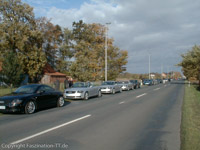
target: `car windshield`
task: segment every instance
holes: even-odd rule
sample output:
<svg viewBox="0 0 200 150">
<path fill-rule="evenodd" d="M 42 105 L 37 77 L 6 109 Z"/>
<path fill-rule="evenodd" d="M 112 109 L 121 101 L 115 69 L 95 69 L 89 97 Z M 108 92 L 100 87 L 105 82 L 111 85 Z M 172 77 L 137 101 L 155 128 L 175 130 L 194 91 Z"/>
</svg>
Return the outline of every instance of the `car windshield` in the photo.
<svg viewBox="0 0 200 150">
<path fill-rule="evenodd" d="M 114 85 L 116 83 L 114 82 L 103 82 L 102 85 Z"/>
<path fill-rule="evenodd" d="M 73 88 L 84 88 L 88 87 L 88 84 L 87 84 L 83 82 L 76 82 L 78 83 L 74 83 L 72 87 Z"/>
<path fill-rule="evenodd" d="M 38 85 L 25 85 L 27 86 L 22 86 L 17 89 L 16 90 L 14 93 L 21 93 L 30 94 L 35 92 L 38 87 Z"/>
</svg>

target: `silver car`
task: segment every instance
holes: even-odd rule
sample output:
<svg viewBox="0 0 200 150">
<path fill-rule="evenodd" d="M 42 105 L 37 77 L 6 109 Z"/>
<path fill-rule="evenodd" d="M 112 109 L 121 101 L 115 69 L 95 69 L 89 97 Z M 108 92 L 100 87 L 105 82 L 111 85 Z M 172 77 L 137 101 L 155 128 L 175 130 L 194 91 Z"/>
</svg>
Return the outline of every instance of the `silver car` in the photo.
<svg viewBox="0 0 200 150">
<path fill-rule="evenodd" d="M 100 87 L 101 89 L 102 94 L 103 93 L 111 93 L 115 94 L 116 92 L 120 92 L 121 94 L 122 90 L 121 85 L 117 84 L 117 82 L 115 81 L 105 81 L 105 83 L 104 81 Z"/>
<path fill-rule="evenodd" d="M 100 97 L 102 96 L 100 88 L 101 87 L 95 86 L 91 83 L 89 82 L 77 82 L 73 84 L 72 88 L 66 89 L 65 88 L 64 95 L 63 93 L 64 98 L 73 99 L 84 99 L 86 100 L 90 98 L 90 97 L 94 97 L 96 96 Z"/>
<path fill-rule="evenodd" d="M 128 90 L 126 91 L 133 90 L 134 89 L 134 85 L 129 81 L 119 81 L 118 84 L 121 85 L 123 91 L 124 90 Z"/>
</svg>

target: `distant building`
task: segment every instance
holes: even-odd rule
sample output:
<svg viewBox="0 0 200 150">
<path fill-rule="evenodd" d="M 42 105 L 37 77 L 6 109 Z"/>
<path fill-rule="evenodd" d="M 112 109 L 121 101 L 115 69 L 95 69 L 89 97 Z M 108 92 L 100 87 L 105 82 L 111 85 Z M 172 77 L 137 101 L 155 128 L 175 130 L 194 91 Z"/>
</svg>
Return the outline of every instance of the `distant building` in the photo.
<svg viewBox="0 0 200 150">
<path fill-rule="evenodd" d="M 66 76 L 68 75 L 58 72 L 57 72 L 48 64 L 46 64 L 43 71 L 44 71 L 44 74 L 40 82 L 43 84 L 49 84 L 54 83 L 58 81 L 61 83 L 64 83 L 66 79 L 67 80 L 70 78 Z"/>
<path fill-rule="evenodd" d="M 167 78 L 167 75 L 164 73 L 162 73 L 162 78 Z"/>
</svg>

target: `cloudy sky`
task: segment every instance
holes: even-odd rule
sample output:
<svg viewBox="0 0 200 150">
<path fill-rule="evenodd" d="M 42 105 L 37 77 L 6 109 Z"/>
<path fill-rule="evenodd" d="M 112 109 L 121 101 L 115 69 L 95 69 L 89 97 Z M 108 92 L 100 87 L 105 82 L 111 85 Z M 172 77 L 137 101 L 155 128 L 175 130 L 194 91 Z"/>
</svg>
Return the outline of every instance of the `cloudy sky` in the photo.
<svg viewBox="0 0 200 150">
<path fill-rule="evenodd" d="M 27 3 L 33 7 L 36 17 L 44 16 L 50 19 L 51 18 L 52 23 L 65 27 L 72 28 L 72 22 L 82 20 L 86 23 L 98 23 L 105 24 L 110 21 L 108 36 L 114 38 L 116 46 L 123 50 L 127 50 L 129 54 L 128 58 L 127 71 L 131 73 L 148 73 L 149 63 L 149 55 L 151 59 L 151 72 L 161 72 L 161 66 L 163 66 L 163 72 L 172 71 L 179 71 L 182 69 L 174 65 L 181 61 L 181 54 L 185 53 L 195 45 L 199 45 L 200 39 L 200 4 L 199 0 L 21 0 L 26 3 Z"/>
</svg>

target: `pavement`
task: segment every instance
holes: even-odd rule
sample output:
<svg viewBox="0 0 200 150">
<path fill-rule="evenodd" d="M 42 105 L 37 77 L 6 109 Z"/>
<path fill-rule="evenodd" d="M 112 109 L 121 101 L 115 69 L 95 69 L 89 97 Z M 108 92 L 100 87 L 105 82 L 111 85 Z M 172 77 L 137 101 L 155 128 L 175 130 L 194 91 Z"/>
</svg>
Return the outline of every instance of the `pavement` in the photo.
<svg viewBox="0 0 200 150">
<path fill-rule="evenodd" d="M 37 113 L 29 115 L 19 114 L 7 114 L 0 116 L 0 149 L 49 149 L 86 150 L 180 150 L 180 135 L 181 113 L 181 109 L 184 92 L 184 84 L 181 82 L 173 83 L 160 84 L 152 86 L 146 86 L 139 89 L 114 94 L 106 94 L 99 98 L 92 98 L 86 101 L 82 100 L 68 101 L 64 107 L 60 108 L 54 108 L 38 111 Z"/>
</svg>

